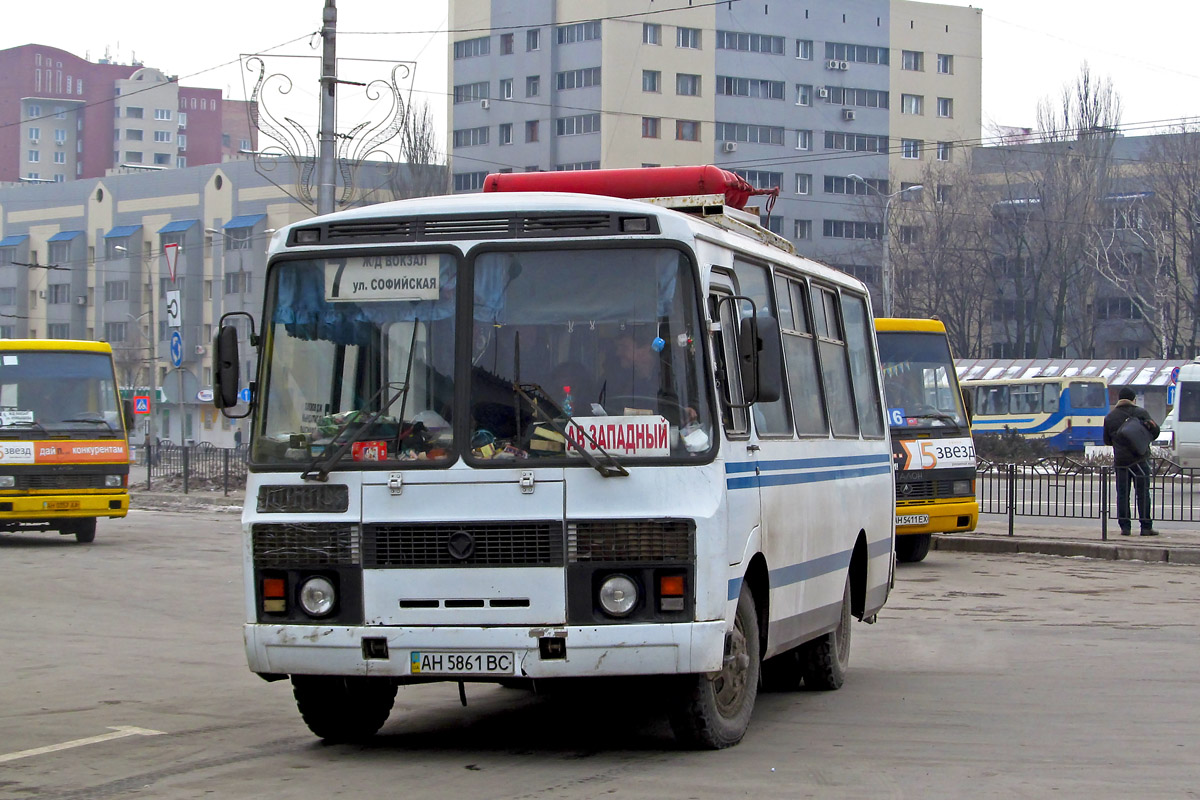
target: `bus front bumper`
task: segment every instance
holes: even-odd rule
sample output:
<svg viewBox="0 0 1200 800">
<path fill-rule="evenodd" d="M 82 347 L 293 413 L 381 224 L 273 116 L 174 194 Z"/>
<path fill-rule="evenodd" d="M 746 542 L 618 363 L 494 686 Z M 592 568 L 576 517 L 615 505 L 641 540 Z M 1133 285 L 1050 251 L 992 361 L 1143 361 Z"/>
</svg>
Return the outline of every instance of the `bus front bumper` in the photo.
<svg viewBox="0 0 1200 800">
<path fill-rule="evenodd" d="M 126 517 L 129 507 L 129 496 L 127 492 L 107 494 L 74 494 L 0 495 L 0 524 L 37 523 L 46 520 L 104 517 Z"/>
<path fill-rule="evenodd" d="M 508 677 L 540 678 L 694 673 L 720 671 L 724 652 L 725 623 L 721 620 L 691 623 L 644 625 L 513 627 L 391 627 L 245 624 L 244 637 L 250 670 L 263 674 L 298 674 L 417 677 L 411 666 L 413 652 L 510 653 L 514 669 Z M 565 641 L 564 657 L 543 658 L 541 640 L 551 638 Z M 367 657 L 363 639 L 373 639 L 373 657 Z M 386 657 L 379 658 L 378 639 L 387 640 Z M 473 679 L 472 675 L 436 676 L 445 680 Z M 502 678 L 506 675 L 487 675 L 486 679 Z"/>
<path fill-rule="evenodd" d="M 897 506 L 897 517 L 919 514 L 928 514 L 929 519 L 927 523 L 911 525 L 897 525 L 895 530 L 896 536 L 915 534 L 958 532 L 969 532 L 974 530 L 977 524 L 979 515 L 978 504 L 974 499 L 967 499 L 960 502 L 951 502 L 928 505 Z"/>
</svg>

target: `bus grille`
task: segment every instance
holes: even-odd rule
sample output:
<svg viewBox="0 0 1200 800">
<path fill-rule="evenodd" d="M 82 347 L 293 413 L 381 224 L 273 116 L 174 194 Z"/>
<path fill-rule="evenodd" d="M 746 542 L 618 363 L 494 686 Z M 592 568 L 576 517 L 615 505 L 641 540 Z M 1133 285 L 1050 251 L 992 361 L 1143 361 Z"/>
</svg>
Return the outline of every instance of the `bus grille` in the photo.
<svg viewBox="0 0 1200 800">
<path fill-rule="evenodd" d="M 952 481 L 944 480 L 917 480 L 897 482 L 896 497 L 898 504 L 907 501 L 925 500 L 941 498 L 949 498 L 953 496 Z"/>
<path fill-rule="evenodd" d="M 69 473 L 51 474 L 32 474 L 26 473 L 15 476 L 15 488 L 30 490 L 90 489 L 105 489 L 105 474 L 73 474 Z"/>
<path fill-rule="evenodd" d="M 363 564 L 369 568 L 438 567 L 543 567 L 563 565 L 563 527 L 560 521 L 521 521 L 512 522 L 449 524 L 367 524 L 363 530 Z"/>
<path fill-rule="evenodd" d="M 347 511 L 349 504 L 348 487 L 342 483 L 322 485 L 261 485 L 257 497 L 257 512 L 262 513 L 337 513 Z"/>
<path fill-rule="evenodd" d="M 255 567 L 300 567 L 338 565 L 352 565 L 360 563 L 360 553 L 356 525 L 336 522 L 332 523 L 289 524 L 253 524 L 252 529 L 252 544 Z"/>
<path fill-rule="evenodd" d="M 568 524 L 568 560 L 573 563 L 586 562 L 668 562 L 691 561 L 693 556 L 693 525 L 691 520 L 618 520 L 574 521 Z"/>
</svg>

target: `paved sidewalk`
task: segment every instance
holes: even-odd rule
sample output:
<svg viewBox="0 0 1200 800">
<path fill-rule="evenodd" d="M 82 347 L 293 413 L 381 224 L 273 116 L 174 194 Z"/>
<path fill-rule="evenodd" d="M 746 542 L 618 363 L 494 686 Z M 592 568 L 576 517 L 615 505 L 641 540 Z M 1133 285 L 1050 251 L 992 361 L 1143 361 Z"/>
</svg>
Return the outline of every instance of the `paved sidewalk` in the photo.
<svg viewBox="0 0 1200 800">
<path fill-rule="evenodd" d="M 1182 522 L 1156 522 L 1154 527 L 1159 533 L 1157 537 L 1121 536 L 1115 520 L 1109 520 L 1108 539 L 1103 541 L 1100 520 L 1082 520 L 1018 516 L 1014 520 L 1013 535 L 1009 536 L 1007 516 L 994 514 L 982 514 L 976 531 L 971 533 L 938 535 L 934 537 L 933 548 L 946 551 L 990 553 L 1030 553 L 1118 560 L 1135 560 L 1200 565 L 1200 523 Z"/>
</svg>

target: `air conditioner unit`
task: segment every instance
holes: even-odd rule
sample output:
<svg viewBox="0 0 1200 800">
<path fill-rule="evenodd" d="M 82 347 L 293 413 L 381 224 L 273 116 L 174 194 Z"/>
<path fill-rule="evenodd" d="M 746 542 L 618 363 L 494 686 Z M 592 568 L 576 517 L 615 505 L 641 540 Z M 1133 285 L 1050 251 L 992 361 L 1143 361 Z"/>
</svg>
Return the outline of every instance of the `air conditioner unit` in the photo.
<svg viewBox="0 0 1200 800">
<path fill-rule="evenodd" d="M 737 149 L 737 142 L 728 141 L 723 143 L 722 150 L 726 153 L 734 153 Z"/>
<path fill-rule="evenodd" d="M 839 61 L 831 59 L 826 61 L 826 68 L 833 70 L 839 69 Z"/>
<path fill-rule="evenodd" d="M 824 87 L 819 87 L 816 92 L 818 98 L 824 99 L 828 98 L 829 94 L 828 88 Z"/>
<path fill-rule="evenodd" d="M 65 146 L 66 143 L 65 140 L 56 140 L 55 142 L 56 146 L 61 147 Z"/>
<path fill-rule="evenodd" d="M 46 299 L 46 291 L 44 290 L 38 290 L 38 298 L 43 300 Z"/>
<path fill-rule="evenodd" d="M 843 109 L 842 116 L 845 121 L 854 121 L 856 118 L 856 111 L 852 109 Z"/>
<path fill-rule="evenodd" d="M 847 61 L 838 61 L 838 69 L 843 71 L 848 70 L 849 65 Z"/>
<path fill-rule="evenodd" d="M 33 145 L 39 145 L 40 143 L 40 139 L 34 138 L 30 140 L 30 144 Z"/>
<path fill-rule="evenodd" d="M 86 296 L 76 296 L 76 304 L 82 306 L 87 306 L 87 300 Z"/>
<path fill-rule="evenodd" d="M 206 347 L 203 345 L 196 345 L 194 349 L 195 355 L 202 356 L 206 354 Z"/>
<path fill-rule="evenodd" d="M 480 100 L 480 108 L 487 111 L 490 107 L 490 100 L 486 98 Z"/>
</svg>

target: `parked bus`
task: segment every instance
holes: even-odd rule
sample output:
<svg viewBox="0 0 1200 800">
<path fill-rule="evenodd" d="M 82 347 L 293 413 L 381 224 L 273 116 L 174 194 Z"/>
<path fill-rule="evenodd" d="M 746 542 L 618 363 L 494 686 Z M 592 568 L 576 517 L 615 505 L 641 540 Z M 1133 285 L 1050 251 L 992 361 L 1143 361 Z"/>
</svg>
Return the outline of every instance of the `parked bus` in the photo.
<svg viewBox="0 0 1200 800">
<path fill-rule="evenodd" d="M 975 435 L 1013 433 L 1032 439 L 1043 440 L 1053 450 L 1064 452 L 1083 452 L 1087 445 L 1102 445 L 1103 419 L 1110 410 L 1105 379 L 1098 377 L 1080 378 L 1059 376 L 1002 380 L 965 380 L 962 386 L 972 394 L 974 415 L 971 429 Z"/>
<path fill-rule="evenodd" d="M 484 194 L 415 199 L 345 211 L 290 226 L 274 234 L 269 254 L 261 338 L 242 314 L 225 315 L 216 338 L 216 403 L 229 414 L 252 414 L 245 528 L 246 647 L 250 669 L 269 679 L 290 677 L 301 715 L 314 734 L 332 742 L 372 736 L 388 717 L 398 685 L 443 681 L 524 682 L 590 676 L 641 676 L 661 682 L 676 735 L 696 747 L 719 748 L 738 743 L 749 724 L 764 660 L 777 685 L 837 689 L 848 665 L 851 616 L 872 622 L 887 598 L 893 565 L 893 482 L 867 292 L 862 282 L 802 257 L 740 207 L 753 187 L 716 166 L 489 176 Z M 259 348 L 251 404 L 239 406 L 238 342 L 247 331 Z"/>
<path fill-rule="evenodd" d="M 1172 457 L 1180 466 L 1191 469 L 1200 467 L 1200 362 L 1194 361 L 1180 366 L 1177 381 L 1175 406 L 1161 425 L 1162 431 L 1159 439 L 1165 439 L 1169 431 L 1172 439 L 1169 443 L 1164 442 Z"/>
<path fill-rule="evenodd" d="M 94 541 L 98 517 L 125 518 L 129 505 L 129 451 L 127 439 L 128 416 L 119 398 L 111 347 L 105 343 L 63 340 L 0 340 L 0 531 L 56 530 L 62 534 L 73 534 L 80 544 Z"/>
<path fill-rule="evenodd" d="M 875 319 L 895 467 L 896 499 L 896 555 L 900 562 L 919 562 L 928 555 L 932 533 L 974 531 L 979 513 L 975 490 L 975 452 L 970 427 L 970 417 L 964 406 L 944 325 L 936 319 Z"/>
</svg>

